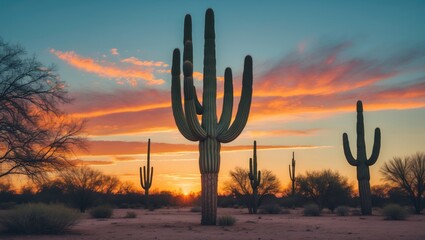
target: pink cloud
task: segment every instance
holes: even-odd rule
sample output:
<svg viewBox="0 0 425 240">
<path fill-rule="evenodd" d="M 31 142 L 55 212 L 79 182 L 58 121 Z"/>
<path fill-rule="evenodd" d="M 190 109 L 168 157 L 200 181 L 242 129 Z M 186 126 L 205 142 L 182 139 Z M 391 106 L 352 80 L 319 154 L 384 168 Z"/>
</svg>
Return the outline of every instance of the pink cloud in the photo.
<svg viewBox="0 0 425 240">
<path fill-rule="evenodd" d="M 83 57 L 77 54 L 73 51 L 69 51 L 63 52 L 55 49 L 51 49 L 50 52 L 62 60 L 74 67 L 80 70 L 97 75 L 101 77 L 107 78 L 111 78 L 116 80 L 118 84 L 122 84 L 126 82 L 132 85 L 137 85 L 138 81 L 142 80 L 150 85 L 154 85 L 163 84 L 165 81 L 161 79 L 157 79 L 153 74 L 152 70 L 148 70 L 136 68 L 125 68 L 117 66 L 113 63 L 104 62 L 100 62 L 90 58 Z"/>
<path fill-rule="evenodd" d="M 111 50 L 110 48 L 110 53 L 113 55 L 119 55 L 118 49 L 116 48 L 112 48 Z"/>
<path fill-rule="evenodd" d="M 168 67 L 169 65 L 163 62 L 159 61 L 144 61 L 139 59 L 135 57 L 130 57 L 128 58 L 122 59 L 121 62 L 128 63 L 138 66 L 149 67 Z"/>
</svg>

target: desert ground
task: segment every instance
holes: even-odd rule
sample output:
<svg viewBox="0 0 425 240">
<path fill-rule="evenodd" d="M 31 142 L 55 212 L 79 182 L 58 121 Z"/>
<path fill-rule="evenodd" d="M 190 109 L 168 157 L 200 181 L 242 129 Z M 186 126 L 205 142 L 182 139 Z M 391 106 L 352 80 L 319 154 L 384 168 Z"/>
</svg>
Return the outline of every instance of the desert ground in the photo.
<svg viewBox="0 0 425 240">
<path fill-rule="evenodd" d="M 160 240 L 167 239 L 245 239 L 266 240 L 289 239 L 387 239 L 425 239 L 425 215 L 410 215 L 405 221 L 392 221 L 384 220 L 382 216 L 375 212 L 373 216 L 340 216 L 327 212 L 318 217 L 306 217 L 301 215 L 301 209 L 291 210 L 289 214 L 281 214 L 273 215 L 265 214 L 249 215 L 245 209 L 219 208 L 218 215 L 233 215 L 237 220 L 236 225 L 223 227 L 219 226 L 200 226 L 200 213 L 190 211 L 190 208 L 171 208 L 152 211 L 137 209 L 115 209 L 113 217 L 109 219 L 91 219 L 87 214 L 65 234 L 57 235 L 0 235 L 1 239 L 19 240 L 24 239 L 54 240 L 59 239 L 84 239 L 88 240 L 103 239 L 156 239 Z M 134 211 L 138 214 L 136 218 L 124 218 L 127 211 Z"/>
</svg>

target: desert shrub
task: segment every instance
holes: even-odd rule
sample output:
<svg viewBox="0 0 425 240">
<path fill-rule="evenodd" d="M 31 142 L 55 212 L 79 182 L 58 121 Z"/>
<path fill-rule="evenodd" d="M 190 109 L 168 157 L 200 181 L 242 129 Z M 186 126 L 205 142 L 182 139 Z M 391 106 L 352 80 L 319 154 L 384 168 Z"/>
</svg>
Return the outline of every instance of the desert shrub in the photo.
<svg viewBox="0 0 425 240">
<path fill-rule="evenodd" d="M 107 205 L 101 205 L 96 207 L 95 207 L 90 210 L 90 215 L 94 218 L 109 218 L 112 216 L 113 212 L 113 210 L 111 206 Z"/>
<path fill-rule="evenodd" d="M 200 206 L 195 206 L 191 208 L 190 211 L 191 212 L 201 212 L 201 210 L 202 210 Z"/>
<path fill-rule="evenodd" d="M 6 210 L 15 208 L 18 205 L 14 202 L 4 202 L 0 203 L 0 209 L 2 210 Z"/>
<path fill-rule="evenodd" d="M 76 211 L 65 207 L 61 205 L 33 204 L 27 204 L 16 207 L 0 218 L 0 222 L 4 227 L 7 232 L 29 234 L 55 234 L 62 233 L 77 222 L 79 215 Z"/>
<path fill-rule="evenodd" d="M 137 216 L 136 212 L 132 211 L 127 211 L 125 217 L 126 218 L 136 218 Z"/>
<path fill-rule="evenodd" d="M 235 224 L 236 220 L 236 218 L 232 216 L 228 215 L 224 215 L 226 216 L 220 216 L 218 219 L 218 225 L 221 226 L 231 226 Z"/>
<path fill-rule="evenodd" d="M 280 214 L 282 212 L 282 208 L 279 205 L 275 204 L 270 204 L 262 206 L 259 210 L 260 210 L 260 213 L 265 214 Z"/>
<path fill-rule="evenodd" d="M 348 216 L 349 214 L 349 210 L 347 206 L 340 206 L 336 207 L 334 211 L 335 211 L 336 215 L 341 216 Z"/>
<path fill-rule="evenodd" d="M 309 204 L 305 206 L 303 211 L 303 215 L 306 216 L 319 216 L 320 214 L 320 210 L 318 205 L 316 204 Z"/>
<path fill-rule="evenodd" d="M 382 209 L 382 213 L 386 220 L 402 220 L 406 219 L 407 215 L 407 211 L 404 208 L 397 204 L 389 204 Z"/>
<path fill-rule="evenodd" d="M 351 215 L 356 216 L 361 216 L 362 214 L 361 209 L 356 208 L 356 209 L 351 210 Z"/>
</svg>

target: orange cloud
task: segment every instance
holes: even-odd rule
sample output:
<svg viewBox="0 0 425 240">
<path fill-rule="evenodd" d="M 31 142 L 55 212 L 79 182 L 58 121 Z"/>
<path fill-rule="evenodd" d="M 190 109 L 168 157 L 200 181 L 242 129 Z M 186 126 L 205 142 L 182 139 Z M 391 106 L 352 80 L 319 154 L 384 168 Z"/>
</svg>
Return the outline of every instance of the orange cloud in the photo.
<svg viewBox="0 0 425 240">
<path fill-rule="evenodd" d="M 153 75 L 152 70 L 148 70 L 135 68 L 121 68 L 117 66 L 113 63 L 109 63 L 99 62 L 93 59 L 80 56 L 73 51 L 62 52 L 62 51 L 51 49 L 50 52 L 62 60 L 74 67 L 80 70 L 95 74 L 101 77 L 110 78 L 116 79 L 117 83 L 120 84 L 127 82 L 132 85 L 137 85 L 138 81 L 142 80 L 147 82 L 147 84 L 154 85 L 163 84 L 165 81 L 161 79 L 158 79 Z"/>
<path fill-rule="evenodd" d="M 137 66 L 150 67 L 168 67 L 169 65 L 163 62 L 159 61 L 143 61 L 135 57 L 129 57 L 131 58 L 126 58 L 121 60 L 121 62 L 128 63 L 130 63 Z"/>
<path fill-rule="evenodd" d="M 166 91 L 151 89 L 131 90 L 119 89 L 109 93 L 90 91 L 75 92 L 71 95 L 75 100 L 70 104 L 65 105 L 64 107 L 66 111 L 74 116 L 74 117 L 85 118 L 85 119 L 113 114 L 129 112 L 136 112 L 155 109 L 171 107 L 170 98 L 170 93 Z"/>
<path fill-rule="evenodd" d="M 319 131 L 319 129 L 315 129 L 297 130 L 284 129 L 280 129 L 278 130 L 248 130 L 247 133 L 252 136 L 255 137 L 274 136 L 311 136 L 315 134 Z"/>
<path fill-rule="evenodd" d="M 300 114 L 323 118 L 336 113 L 353 111 L 357 100 L 363 100 L 368 111 L 420 108 L 425 106 L 425 74 L 422 66 L 425 62 L 425 53 L 409 53 L 392 56 L 380 60 L 349 56 L 346 52 L 352 45 L 343 43 L 323 49 L 305 49 L 303 53 L 297 52 L 289 55 L 265 72 L 255 77 L 253 97 L 249 121 L 259 121 L 274 117 L 278 118 L 284 116 L 289 119 Z M 101 135 L 127 134 L 157 131 L 168 131 L 177 129 L 175 125 L 170 104 L 170 90 L 141 89 L 143 90 L 116 90 L 111 93 L 81 92 L 72 94 L 76 100 L 73 105 L 67 107 L 67 111 L 78 117 L 89 119 L 87 128 L 90 134 Z M 251 135 L 258 136 L 279 134 L 286 135 L 314 134 L 308 130 L 274 130 L 266 132 L 262 129 L 252 129 Z M 239 99 L 240 78 L 236 76 L 234 84 L 235 88 L 234 115 L 236 110 Z M 222 83 L 218 83 L 218 97 L 222 96 Z M 218 117 L 222 108 L 220 99 L 217 103 Z M 409 81 L 411 74 L 423 76 Z M 404 78 L 403 83 L 397 83 L 394 78 Z M 198 87 L 199 95 L 201 99 L 202 90 Z"/>
<path fill-rule="evenodd" d="M 115 155 L 127 155 L 146 154 L 147 142 L 135 142 L 113 141 L 89 141 L 87 147 L 89 152 L 78 150 L 77 148 L 76 153 L 79 155 L 101 156 L 108 155 L 115 156 L 114 159 L 118 161 L 127 161 L 136 160 L 136 158 L 126 156 L 124 157 L 118 157 Z M 196 153 L 200 150 L 198 144 L 182 144 L 160 143 L 155 143 L 151 148 L 151 154 L 180 153 L 186 153 L 191 152 Z M 290 149 L 299 148 L 318 148 L 329 147 L 326 146 L 298 145 L 258 145 L 256 149 L 261 150 Z M 241 151 L 252 151 L 252 145 L 242 145 L 234 146 L 222 145 L 221 150 L 222 152 Z"/>
<path fill-rule="evenodd" d="M 113 55 L 119 55 L 118 50 L 117 48 L 112 48 L 111 50 L 110 48 L 110 53 Z"/>
<path fill-rule="evenodd" d="M 71 160 L 71 163 L 75 164 L 77 166 L 84 166 L 88 165 L 95 166 L 93 165 L 100 166 L 111 165 L 115 163 L 112 161 L 93 160 L 88 160 L 74 159 L 76 160 Z"/>
</svg>

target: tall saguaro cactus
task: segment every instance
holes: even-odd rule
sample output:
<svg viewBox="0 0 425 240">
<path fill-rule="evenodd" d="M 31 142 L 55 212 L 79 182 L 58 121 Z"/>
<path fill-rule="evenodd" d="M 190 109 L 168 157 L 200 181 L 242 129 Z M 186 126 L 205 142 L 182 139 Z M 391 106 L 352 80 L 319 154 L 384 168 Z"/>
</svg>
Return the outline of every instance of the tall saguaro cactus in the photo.
<svg viewBox="0 0 425 240">
<path fill-rule="evenodd" d="M 249 55 L 245 57 L 242 85 L 242 91 L 237 113 L 235 119 L 231 125 L 233 102 L 233 93 L 232 72 L 230 68 L 226 68 L 224 79 L 224 95 L 222 111 L 219 121 L 217 121 L 216 104 L 217 87 L 216 72 L 214 16 L 212 8 L 206 11 L 205 24 L 205 33 L 203 83 L 203 89 L 202 104 L 199 102 L 193 82 L 193 62 L 192 29 L 191 16 L 186 14 L 184 25 L 184 42 L 183 61 L 184 89 L 184 111 L 182 107 L 180 79 L 180 53 L 179 49 L 175 49 L 173 53 L 172 71 L 172 82 L 171 89 L 173 114 L 177 126 L 182 135 L 189 140 L 194 141 L 199 141 L 199 163 L 201 175 L 201 199 L 202 215 L 201 224 L 206 225 L 215 225 L 217 214 L 217 190 L 218 174 L 220 166 L 220 149 L 221 143 L 227 143 L 232 141 L 237 138 L 244 128 L 247 122 L 251 103 L 253 75 L 252 70 L 252 59 Z M 198 121 L 197 114 L 202 116 L 202 123 Z"/>
<path fill-rule="evenodd" d="M 255 214 L 257 213 L 258 197 L 258 188 L 260 184 L 261 180 L 261 171 L 257 171 L 257 156 L 256 145 L 256 141 L 254 141 L 253 156 L 253 158 L 250 158 L 249 163 L 250 164 L 249 169 L 249 173 L 248 175 L 250 180 L 250 184 L 253 191 L 252 194 L 251 205 L 251 209 L 250 207 L 249 212 Z"/>
<path fill-rule="evenodd" d="M 148 140 L 147 159 L 147 166 L 143 166 L 143 170 L 142 172 L 142 167 L 140 167 L 140 179 L 141 185 L 145 192 L 145 201 L 146 201 L 145 205 L 145 209 L 148 209 L 149 207 L 149 190 L 152 184 L 153 176 L 153 167 L 150 167 L 150 139 Z"/>
<path fill-rule="evenodd" d="M 362 102 L 359 100 L 357 103 L 357 124 L 356 128 L 357 134 L 357 159 L 354 158 L 351 152 L 347 133 L 343 133 L 343 143 L 344 153 L 347 160 L 350 165 L 356 166 L 357 170 L 357 174 L 359 194 L 361 203 L 361 207 L 362 215 L 371 215 L 372 213 L 371 193 L 370 188 L 370 177 L 369 166 L 373 165 L 377 160 L 379 155 L 381 143 L 381 133 L 379 128 L 375 129 L 374 141 L 372 153 L 370 158 L 368 159 L 366 154 L 366 150 L 364 132 L 363 109 Z"/>
<path fill-rule="evenodd" d="M 295 203 L 294 199 L 295 195 L 295 183 L 296 179 L 295 174 L 295 162 L 294 153 L 293 151 L 292 164 L 292 168 L 291 170 L 291 165 L 289 165 L 289 173 L 290 179 L 292 183 L 292 196 L 293 204 L 293 208 L 295 208 Z"/>
</svg>

